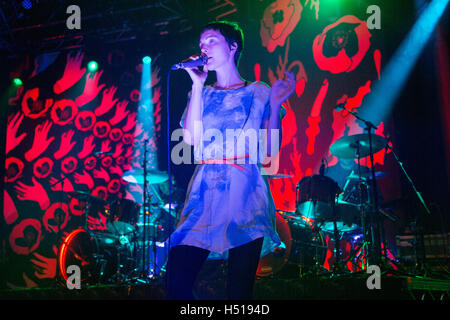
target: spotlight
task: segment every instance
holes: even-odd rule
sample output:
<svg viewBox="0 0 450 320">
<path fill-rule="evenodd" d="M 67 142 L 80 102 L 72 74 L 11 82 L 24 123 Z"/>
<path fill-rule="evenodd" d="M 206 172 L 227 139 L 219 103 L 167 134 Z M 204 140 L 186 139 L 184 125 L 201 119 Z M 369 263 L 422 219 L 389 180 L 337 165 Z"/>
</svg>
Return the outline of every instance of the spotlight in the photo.
<svg viewBox="0 0 450 320">
<path fill-rule="evenodd" d="M 98 63 L 95 61 L 90 61 L 88 64 L 88 68 L 89 72 L 95 72 L 98 68 Z"/>
<path fill-rule="evenodd" d="M 147 64 L 150 63 L 151 63 L 151 57 L 147 56 L 146 56 L 142 59 L 143 63 Z"/>
<path fill-rule="evenodd" d="M 16 86 L 20 86 L 24 84 L 23 83 L 21 79 L 19 78 L 15 78 L 14 77 L 13 82 Z"/>
</svg>

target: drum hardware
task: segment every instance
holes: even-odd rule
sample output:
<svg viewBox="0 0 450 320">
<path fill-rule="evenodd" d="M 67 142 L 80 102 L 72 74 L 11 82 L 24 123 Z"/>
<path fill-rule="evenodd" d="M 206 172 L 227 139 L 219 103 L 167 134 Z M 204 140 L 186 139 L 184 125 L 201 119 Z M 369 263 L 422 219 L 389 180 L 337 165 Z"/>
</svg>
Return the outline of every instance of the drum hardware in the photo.
<svg viewBox="0 0 450 320">
<path fill-rule="evenodd" d="M 133 265 L 132 249 L 130 245 L 122 245 L 117 237 L 111 234 L 87 230 L 80 228 L 68 234 L 63 243 L 58 253 L 58 263 L 61 275 L 63 280 L 67 281 L 67 268 L 71 265 L 78 265 L 81 271 L 82 283 L 90 285 L 101 284 L 114 283 L 118 281 L 123 282 L 128 280 L 134 270 Z"/>
<path fill-rule="evenodd" d="M 261 258 L 258 266 L 257 273 L 257 277 L 285 276 L 304 277 L 313 274 L 318 274 L 324 271 L 323 265 L 327 249 L 322 231 L 312 225 L 307 223 L 301 218 L 295 215 L 295 213 L 283 211 L 277 211 L 276 216 L 276 229 L 282 242 L 281 246 L 277 248 L 267 255 Z"/>
<path fill-rule="evenodd" d="M 162 201 L 157 191 L 155 190 L 154 185 L 168 181 L 168 176 L 166 172 L 155 170 L 150 170 L 147 168 L 148 140 L 144 140 L 144 145 L 143 162 L 142 169 L 138 170 L 132 170 L 125 172 L 122 178 L 126 181 L 129 182 L 143 185 L 143 195 L 142 220 L 139 226 L 143 226 L 141 235 L 141 244 L 140 248 L 142 257 L 141 262 L 141 269 L 139 277 L 137 281 L 146 283 L 155 277 L 155 270 L 150 270 L 151 254 L 153 255 L 153 261 L 157 260 L 158 251 L 156 247 L 156 238 L 158 224 L 154 222 L 161 217 L 161 213 L 159 211 Z M 156 206 L 153 205 L 153 200 L 156 201 Z M 152 192 L 149 192 L 150 188 Z"/>
<path fill-rule="evenodd" d="M 311 219 L 318 230 L 334 233 L 335 250 L 334 254 L 336 259 L 334 266 L 334 274 L 341 273 L 340 248 L 340 237 L 339 232 L 348 221 L 343 202 L 339 208 L 336 201 L 341 191 L 337 183 L 332 179 L 323 175 L 324 171 L 321 166 L 320 174 L 304 177 L 297 186 L 296 213 L 303 217 Z M 338 229 L 338 222 L 341 224 Z M 349 230 L 353 230 L 356 225 Z M 353 218 L 351 216 L 350 222 Z"/>
<path fill-rule="evenodd" d="M 343 108 L 357 119 L 364 123 L 367 134 L 360 134 L 342 137 L 330 146 L 330 153 L 339 158 L 352 159 L 358 159 L 358 172 L 359 180 L 361 180 L 360 159 L 363 157 L 369 156 L 371 163 L 371 194 L 372 198 L 369 202 L 370 206 L 369 214 L 367 217 L 364 210 L 362 210 L 361 215 L 364 225 L 367 219 L 368 228 L 369 237 L 365 231 L 364 235 L 365 239 L 369 241 L 369 245 L 368 264 L 380 265 L 381 261 L 381 235 L 384 229 L 379 217 L 378 192 L 374 164 L 374 154 L 384 148 L 388 145 L 388 139 L 372 133 L 372 130 L 376 131 L 377 127 L 369 121 L 365 120 L 353 111 L 343 106 Z M 360 208 L 364 209 L 364 205 Z"/>
<path fill-rule="evenodd" d="M 65 195 L 83 202 L 84 220 L 80 227 L 72 232 L 65 239 L 58 235 L 59 242 L 57 246 L 60 250 L 57 264 L 63 279 L 67 280 L 66 267 L 70 264 L 80 264 L 84 278 L 83 283 L 93 284 L 137 281 L 146 283 L 157 274 L 165 273 L 165 255 L 162 251 L 167 250 L 164 242 L 157 241 L 159 226 L 157 222 L 167 210 L 173 209 L 176 205 L 172 204 L 172 206 L 164 211 L 160 209 L 165 205 L 160 197 L 156 206 L 150 206 L 152 194 L 148 194 L 149 188 L 154 188 L 155 184 L 167 181 L 167 173 L 155 170 L 147 170 L 144 165 L 144 170 L 129 171 L 125 173 L 125 180 L 135 181 L 144 185 L 144 202 L 142 206 L 128 199 L 120 199 L 108 202 L 101 198 L 82 191 L 65 192 Z M 87 219 L 93 209 L 100 206 L 106 207 L 105 212 L 107 219 L 105 225 L 106 230 L 102 232 L 90 230 Z M 146 226 L 139 233 L 136 227 Z M 144 163 L 146 163 L 147 149 L 144 153 Z M 67 176 L 60 180 L 56 181 L 54 185 L 62 182 Z M 75 246 L 75 241 L 84 243 Z M 143 258 L 138 260 L 138 252 Z M 138 223 L 139 215 L 143 220 Z M 153 232 L 148 229 L 152 228 Z"/>
</svg>

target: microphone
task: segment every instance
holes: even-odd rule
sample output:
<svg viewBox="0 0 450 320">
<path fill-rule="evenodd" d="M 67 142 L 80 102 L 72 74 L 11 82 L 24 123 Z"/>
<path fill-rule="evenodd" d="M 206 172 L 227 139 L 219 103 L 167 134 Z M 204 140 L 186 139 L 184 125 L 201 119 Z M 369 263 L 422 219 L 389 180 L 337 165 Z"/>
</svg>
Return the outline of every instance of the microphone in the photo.
<svg viewBox="0 0 450 320">
<path fill-rule="evenodd" d="M 197 59 L 193 60 L 190 60 L 178 63 L 179 64 L 174 64 L 171 68 L 171 70 L 175 70 L 189 68 L 197 67 L 202 66 L 206 64 L 208 60 L 208 57 L 204 55 L 200 55 Z"/>
<path fill-rule="evenodd" d="M 336 111 L 339 111 L 344 109 L 346 102 L 342 102 L 342 103 L 337 104 L 334 108 Z"/>
<path fill-rule="evenodd" d="M 323 176 L 324 174 L 325 167 L 324 158 L 322 158 L 322 163 L 319 170 L 319 174 Z"/>
</svg>

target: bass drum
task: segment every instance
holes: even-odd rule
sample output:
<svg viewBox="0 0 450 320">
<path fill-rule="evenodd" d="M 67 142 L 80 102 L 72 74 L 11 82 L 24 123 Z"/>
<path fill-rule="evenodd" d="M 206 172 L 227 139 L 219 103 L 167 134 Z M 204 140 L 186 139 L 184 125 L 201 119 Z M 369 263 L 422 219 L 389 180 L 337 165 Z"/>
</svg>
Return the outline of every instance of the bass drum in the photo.
<svg viewBox="0 0 450 320">
<path fill-rule="evenodd" d="M 257 270 L 257 276 L 261 277 L 265 277 L 277 274 L 290 274 L 293 269 L 294 277 L 310 272 L 317 268 L 317 270 L 322 269 L 325 261 L 327 251 L 326 240 L 321 231 L 299 222 L 299 219 L 284 219 L 281 214 L 277 211 L 276 222 L 276 229 L 279 236 L 285 247 L 279 247 L 269 254 L 261 258 Z"/>
<path fill-rule="evenodd" d="M 270 253 L 260 259 L 256 275 L 262 277 L 269 276 L 281 270 L 288 260 L 290 254 L 292 238 L 291 233 L 289 226 L 286 221 L 278 211 L 276 214 L 276 230 L 284 246 L 277 248 Z"/>
<path fill-rule="evenodd" d="M 127 280 L 128 276 L 134 271 L 134 260 L 132 247 L 127 238 L 123 238 L 112 234 L 89 231 L 82 229 L 76 229 L 67 235 L 62 244 L 58 254 L 59 271 L 63 280 L 67 281 L 68 277 L 67 273 L 68 267 L 74 265 L 79 267 L 81 272 L 81 285 L 87 284 L 110 283 Z"/>
</svg>

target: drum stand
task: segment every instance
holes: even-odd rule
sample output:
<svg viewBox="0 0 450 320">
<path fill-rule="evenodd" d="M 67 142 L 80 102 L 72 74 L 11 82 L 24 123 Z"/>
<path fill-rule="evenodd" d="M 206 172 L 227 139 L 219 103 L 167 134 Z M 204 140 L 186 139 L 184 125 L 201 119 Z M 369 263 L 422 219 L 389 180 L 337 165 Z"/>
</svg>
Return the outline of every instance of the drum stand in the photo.
<svg viewBox="0 0 450 320">
<path fill-rule="evenodd" d="M 147 236 L 147 227 L 149 218 L 148 216 L 150 212 L 149 198 L 147 194 L 148 193 L 147 170 L 147 162 L 148 144 L 149 140 L 145 140 L 144 143 L 143 171 L 144 176 L 143 193 L 143 226 L 142 249 L 142 267 L 140 277 L 146 284 L 149 278 L 149 273 L 147 261 L 147 245 L 148 241 Z"/>
<path fill-rule="evenodd" d="M 367 257 L 367 251 L 370 246 L 369 242 L 366 240 L 370 238 L 367 232 L 366 217 L 366 205 L 363 199 L 363 182 L 361 172 L 361 165 L 360 161 L 361 159 L 360 148 L 360 144 L 358 141 L 356 148 L 357 165 L 358 171 L 358 183 L 360 210 L 361 223 L 363 235 L 363 243 L 361 249 L 363 257 Z M 367 265 L 364 266 L 362 261 L 362 270 L 367 269 Z M 365 262 L 367 264 L 367 258 Z M 368 193 L 368 188 L 367 191 Z"/>
</svg>

